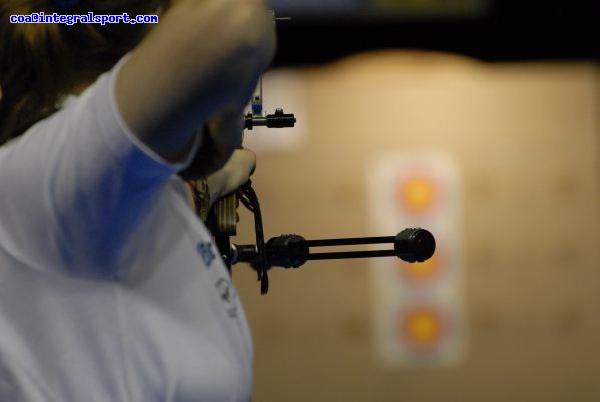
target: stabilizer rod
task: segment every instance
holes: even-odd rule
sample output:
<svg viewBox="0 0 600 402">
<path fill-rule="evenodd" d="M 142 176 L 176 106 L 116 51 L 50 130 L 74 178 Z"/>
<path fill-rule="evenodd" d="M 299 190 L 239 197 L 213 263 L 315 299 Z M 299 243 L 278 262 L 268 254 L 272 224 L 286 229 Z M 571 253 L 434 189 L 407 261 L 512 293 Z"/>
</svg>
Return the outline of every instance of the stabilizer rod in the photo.
<svg viewBox="0 0 600 402">
<path fill-rule="evenodd" d="M 283 235 L 272 238 L 265 245 L 266 258 L 268 267 L 296 268 L 311 260 L 343 259 L 385 257 L 395 256 L 407 262 L 422 262 L 430 258 L 434 253 L 436 245 L 434 237 L 429 231 L 418 228 L 408 228 L 394 236 L 311 240 L 307 240 L 298 235 Z M 311 253 L 309 247 L 326 247 L 352 245 L 381 244 L 394 243 L 394 250 L 377 250 Z M 256 245 L 234 245 L 232 249 L 233 263 L 244 262 L 252 264 L 256 261 L 258 254 Z"/>
</svg>

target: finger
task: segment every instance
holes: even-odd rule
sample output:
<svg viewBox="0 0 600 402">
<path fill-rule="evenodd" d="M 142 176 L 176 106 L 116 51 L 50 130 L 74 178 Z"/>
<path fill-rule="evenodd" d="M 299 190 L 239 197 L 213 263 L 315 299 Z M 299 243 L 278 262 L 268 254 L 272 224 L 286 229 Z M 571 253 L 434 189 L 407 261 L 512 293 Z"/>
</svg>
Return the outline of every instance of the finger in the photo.
<svg viewBox="0 0 600 402">
<path fill-rule="evenodd" d="M 252 175 L 256 167 L 256 157 L 255 153 L 250 150 L 246 149 L 239 149 L 234 151 L 231 159 L 231 163 L 235 165 L 239 168 L 249 173 L 250 177 Z"/>
<path fill-rule="evenodd" d="M 252 171 L 255 169 L 256 165 L 256 159 L 257 161 L 256 155 L 254 152 L 248 149 L 241 149 L 242 152 L 247 162 L 251 167 L 252 165 Z"/>
</svg>

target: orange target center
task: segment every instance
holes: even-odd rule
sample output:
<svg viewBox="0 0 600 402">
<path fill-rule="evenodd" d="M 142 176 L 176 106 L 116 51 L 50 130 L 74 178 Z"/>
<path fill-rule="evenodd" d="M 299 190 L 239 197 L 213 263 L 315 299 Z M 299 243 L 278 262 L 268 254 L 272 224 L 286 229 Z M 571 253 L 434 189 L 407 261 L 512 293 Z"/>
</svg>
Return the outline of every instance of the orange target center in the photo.
<svg viewBox="0 0 600 402">
<path fill-rule="evenodd" d="M 428 211 L 432 206 L 436 198 L 436 192 L 435 187 L 429 179 L 422 177 L 415 177 L 407 180 L 399 187 L 397 197 L 403 206 L 414 213 L 422 213 Z"/>
<path fill-rule="evenodd" d="M 426 309 L 419 309 L 408 314 L 405 320 L 403 327 L 407 340 L 416 346 L 423 347 L 430 347 L 437 344 L 441 336 L 442 325 L 440 317 L 438 313 L 432 310 Z"/>
</svg>

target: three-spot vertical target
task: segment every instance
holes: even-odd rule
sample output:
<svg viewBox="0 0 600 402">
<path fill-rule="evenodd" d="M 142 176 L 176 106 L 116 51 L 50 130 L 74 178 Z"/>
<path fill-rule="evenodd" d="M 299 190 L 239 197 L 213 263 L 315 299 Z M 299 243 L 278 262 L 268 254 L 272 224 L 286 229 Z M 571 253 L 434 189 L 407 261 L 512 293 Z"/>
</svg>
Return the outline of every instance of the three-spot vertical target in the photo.
<svg viewBox="0 0 600 402">
<path fill-rule="evenodd" d="M 466 333 L 463 315 L 461 246 L 461 182 L 458 166 L 448 155 L 437 152 L 402 152 L 382 155 L 374 160 L 368 172 L 370 214 L 375 233 L 380 234 L 394 233 L 406 227 L 420 227 L 430 230 L 436 238 L 437 248 L 433 257 L 426 262 L 411 264 L 395 259 L 372 259 L 374 291 L 374 324 L 375 344 L 378 357 L 387 364 L 397 366 L 446 366 L 458 362 L 464 354 Z"/>
</svg>

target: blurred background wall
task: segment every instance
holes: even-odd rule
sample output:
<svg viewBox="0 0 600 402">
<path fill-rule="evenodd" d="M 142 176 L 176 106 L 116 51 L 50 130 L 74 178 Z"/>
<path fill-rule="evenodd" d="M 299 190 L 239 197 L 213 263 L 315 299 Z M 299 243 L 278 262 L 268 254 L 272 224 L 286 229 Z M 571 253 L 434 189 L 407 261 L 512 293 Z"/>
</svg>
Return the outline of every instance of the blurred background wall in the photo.
<svg viewBox="0 0 600 402">
<path fill-rule="evenodd" d="M 277 69 L 265 76 L 265 100 L 269 108 L 280 106 L 298 115 L 298 127 L 292 131 L 247 133 L 247 146 L 258 153 L 258 166 L 254 181 L 262 203 L 266 237 L 295 232 L 310 239 L 393 234 L 377 220 L 389 209 L 392 226 L 431 225 L 441 250 L 452 250 L 452 258 L 439 256 L 434 265 L 423 265 L 418 272 L 437 271 L 438 275 L 424 275 L 417 285 L 404 274 L 405 266 L 366 260 L 311 262 L 296 271 L 272 270 L 270 294 L 260 297 L 255 274 L 245 266 L 234 267 L 234 278 L 254 332 L 256 363 L 255 401 L 600 401 L 600 134 L 599 117 L 600 71 L 590 48 L 547 44 L 548 48 L 526 50 L 522 43 L 534 43 L 538 35 L 495 41 L 492 50 L 473 45 L 461 53 L 461 35 L 453 45 L 420 46 L 428 51 L 389 49 L 381 52 L 380 44 L 375 34 L 366 49 L 355 49 L 332 60 L 322 58 L 318 43 L 301 42 L 292 27 L 283 33 L 285 49 L 276 60 Z M 442 215 L 454 217 L 441 223 L 418 213 L 395 213 L 404 207 L 398 184 L 379 192 L 374 184 L 383 160 L 393 160 L 400 176 L 411 168 L 411 155 L 434 172 L 430 180 L 444 192 L 418 187 L 413 199 L 431 198 Z M 441 323 L 419 321 L 414 332 L 423 339 L 410 343 L 400 322 L 412 300 L 428 299 Z M 469 2 L 477 6 L 473 24 L 499 20 L 492 3 Z M 237 244 L 253 241 L 251 215 L 243 212 Z M 381 296 L 395 288 L 402 298 L 396 316 L 383 314 L 391 305 Z M 437 34 L 453 35 L 448 22 L 427 19 Z M 471 36 L 477 43 L 476 34 L 496 38 L 482 27 Z M 443 286 L 451 296 L 438 297 L 437 286 Z M 316 23 L 301 14 L 304 29 Z M 338 37 L 334 43 L 347 43 L 346 38 Z M 381 272 L 390 274 L 384 284 Z M 381 337 L 386 330 L 394 336 Z"/>
</svg>

